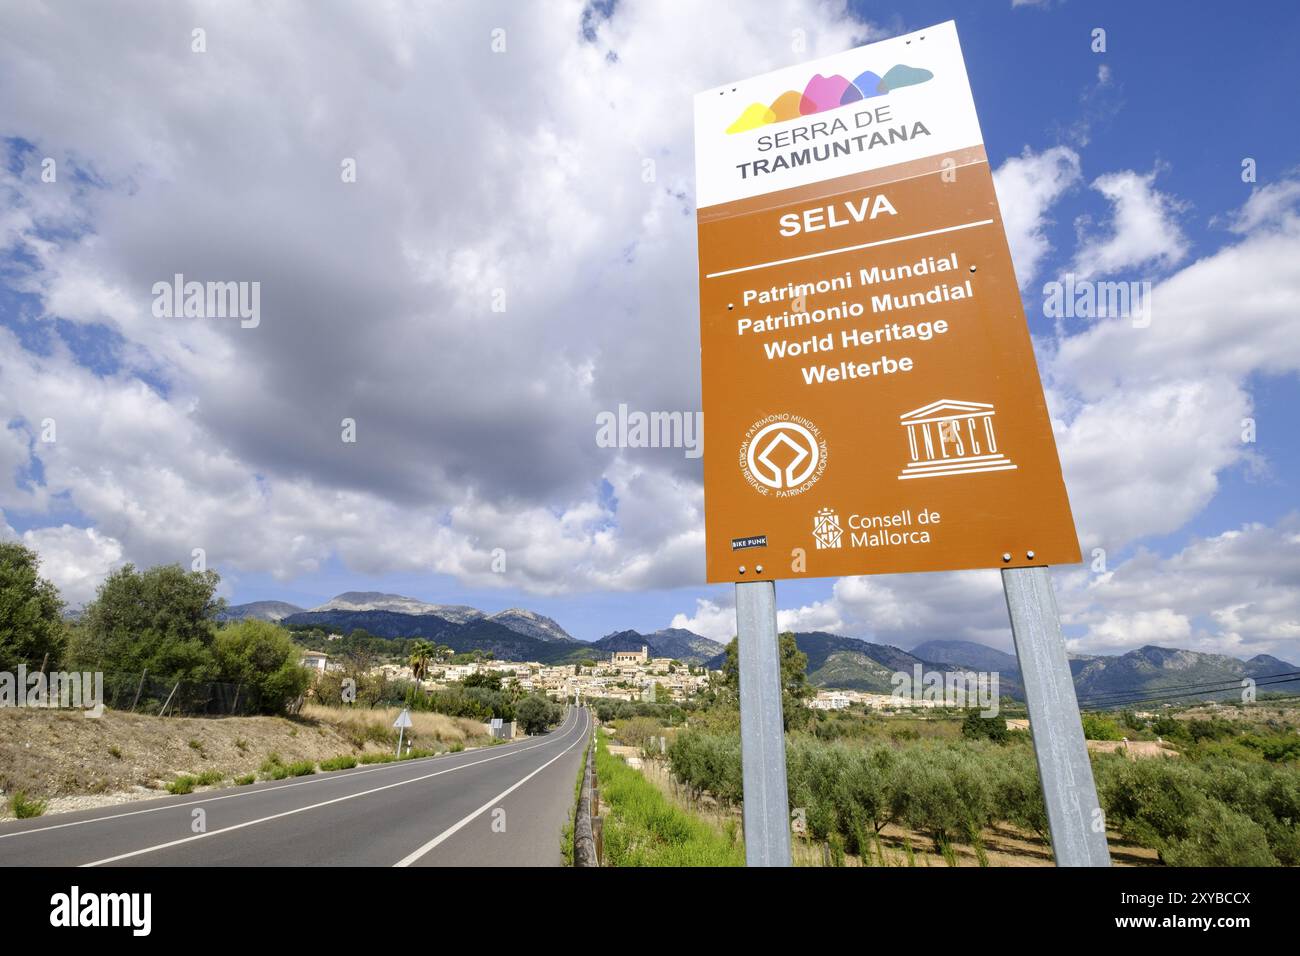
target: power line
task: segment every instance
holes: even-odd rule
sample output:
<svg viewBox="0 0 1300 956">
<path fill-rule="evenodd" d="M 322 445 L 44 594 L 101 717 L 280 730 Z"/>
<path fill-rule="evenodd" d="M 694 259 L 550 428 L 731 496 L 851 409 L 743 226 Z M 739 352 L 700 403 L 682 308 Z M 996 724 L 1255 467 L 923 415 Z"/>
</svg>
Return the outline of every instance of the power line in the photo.
<svg viewBox="0 0 1300 956">
<path fill-rule="evenodd" d="M 1108 699 L 1086 697 L 1079 700 L 1080 705 L 1108 707 L 1170 699 L 1175 699 L 1228 692 L 1241 689 L 1240 681 L 1230 683 L 1217 689 L 1209 688 L 1198 690 L 1186 690 L 1169 694 L 1139 695 L 1121 699 Z M 1292 683 L 1298 681 L 1295 676 L 1273 675 L 1274 679 L 1255 679 L 1255 686 L 1268 686 L 1273 684 Z"/>
<path fill-rule="evenodd" d="M 1208 687 L 1241 687 L 1241 680 L 1248 678 L 1223 678 L 1211 681 L 1191 682 L 1177 682 L 1152 688 L 1153 691 L 1175 690 L 1181 688 Z M 1130 690 L 1109 692 L 1087 695 L 1088 700 L 1097 700 L 1114 697 L 1126 697 L 1145 693 L 1145 691 Z M 1257 678 L 1252 678 L 1257 684 L 1262 681 L 1271 681 L 1275 678 L 1286 680 L 1300 678 L 1300 670 L 1264 675 Z"/>
</svg>

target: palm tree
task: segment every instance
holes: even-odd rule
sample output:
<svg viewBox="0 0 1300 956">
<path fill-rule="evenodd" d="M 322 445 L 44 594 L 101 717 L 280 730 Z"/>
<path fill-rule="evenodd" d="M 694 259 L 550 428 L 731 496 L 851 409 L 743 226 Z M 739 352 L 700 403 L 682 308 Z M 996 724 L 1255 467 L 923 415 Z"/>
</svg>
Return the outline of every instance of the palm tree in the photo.
<svg viewBox="0 0 1300 956">
<path fill-rule="evenodd" d="M 430 663 L 436 654 L 436 650 L 433 644 L 425 640 L 417 640 L 412 647 L 411 653 L 408 662 L 412 669 L 414 678 L 418 681 L 424 678 L 428 672 Z"/>
</svg>

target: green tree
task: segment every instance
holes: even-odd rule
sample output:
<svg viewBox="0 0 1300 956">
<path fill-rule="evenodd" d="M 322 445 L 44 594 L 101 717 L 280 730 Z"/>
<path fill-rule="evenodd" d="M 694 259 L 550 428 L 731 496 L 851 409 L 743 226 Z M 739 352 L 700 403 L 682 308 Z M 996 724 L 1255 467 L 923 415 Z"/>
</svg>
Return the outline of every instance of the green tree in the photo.
<svg viewBox="0 0 1300 956">
<path fill-rule="evenodd" d="M 425 640 L 416 640 L 413 645 L 409 656 L 408 662 L 412 669 L 414 678 L 418 681 L 427 676 L 430 664 L 436 655 L 436 646 L 430 642 Z"/>
<path fill-rule="evenodd" d="M 465 688 L 481 687 L 496 690 L 501 690 L 501 677 L 498 673 L 492 672 L 479 672 L 468 675 L 463 679 L 462 684 Z"/>
<path fill-rule="evenodd" d="M 532 695 L 521 700 L 515 708 L 515 718 L 522 726 L 525 733 L 532 734 L 544 732 L 548 727 L 558 722 L 561 718 L 561 709 L 553 702 L 539 695 Z"/>
<path fill-rule="evenodd" d="M 246 694 L 257 701 L 258 709 L 265 713 L 278 713 L 305 691 L 312 677 L 300 662 L 301 652 L 285 630 L 270 622 L 252 618 L 223 626 L 216 634 L 214 651 L 218 680 L 242 684 Z"/>
<path fill-rule="evenodd" d="M 988 739 L 1001 743 L 1005 743 L 1010 739 L 1010 735 L 1005 718 L 1000 715 L 984 718 L 978 710 L 972 709 L 968 710 L 961 726 L 961 733 L 964 738 L 971 739 Z"/>
<path fill-rule="evenodd" d="M 35 669 L 42 664 L 47 653 L 53 663 L 58 664 L 66 639 L 66 632 L 61 618 L 63 603 L 55 586 L 38 575 L 39 558 L 35 552 L 18 542 L 0 542 L 0 670 L 14 671 L 20 663 Z"/>
<path fill-rule="evenodd" d="M 807 678 L 807 655 L 799 650 L 793 632 L 785 632 L 779 635 L 779 651 L 781 678 L 783 693 L 783 716 L 786 729 L 804 724 L 808 712 L 804 702 L 815 694 Z M 733 638 L 727 646 L 722 671 L 724 684 L 738 699 L 739 691 L 739 665 L 737 639 Z"/>
<path fill-rule="evenodd" d="M 141 572 L 129 563 L 110 574 L 84 612 L 82 639 L 78 642 L 79 664 L 110 672 L 137 673 L 146 667 L 151 675 L 163 679 L 211 680 L 216 669 L 212 651 L 217 617 L 226 603 L 214 595 L 220 579 L 216 571 L 188 572 L 176 564 L 153 567 Z"/>
</svg>

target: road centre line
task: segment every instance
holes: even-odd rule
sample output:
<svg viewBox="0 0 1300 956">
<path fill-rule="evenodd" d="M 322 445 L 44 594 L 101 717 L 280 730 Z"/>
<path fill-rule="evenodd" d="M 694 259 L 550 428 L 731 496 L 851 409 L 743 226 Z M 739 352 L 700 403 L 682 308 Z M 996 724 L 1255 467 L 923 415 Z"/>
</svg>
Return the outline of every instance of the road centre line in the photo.
<svg viewBox="0 0 1300 956">
<path fill-rule="evenodd" d="M 576 746 L 586 739 L 586 726 L 584 721 L 584 733 L 564 750 L 465 817 L 452 826 L 393 865 L 396 868 L 408 867 L 432 850 L 490 808 L 495 806 L 512 792 L 565 755 Z"/>
<path fill-rule="evenodd" d="M 395 782 L 363 791 L 300 807 L 211 831 L 78 865 L 85 868 L 99 866 L 250 827 L 262 823 L 354 799 L 439 776 L 507 757 L 556 742 L 555 740 L 548 740 L 531 746 L 438 771 L 418 777 Z"/>
</svg>

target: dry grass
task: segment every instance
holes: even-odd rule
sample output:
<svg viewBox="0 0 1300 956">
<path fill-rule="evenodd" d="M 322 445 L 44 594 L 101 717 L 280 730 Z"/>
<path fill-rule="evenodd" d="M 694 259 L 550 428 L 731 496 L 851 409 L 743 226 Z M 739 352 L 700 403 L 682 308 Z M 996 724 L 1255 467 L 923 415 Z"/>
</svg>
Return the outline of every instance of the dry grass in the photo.
<svg viewBox="0 0 1300 956">
<path fill-rule="evenodd" d="M 342 736 L 361 748 L 367 742 L 376 743 L 395 739 L 397 732 L 392 726 L 401 712 L 401 708 L 381 708 L 369 709 L 330 707 L 309 703 L 302 708 L 300 716 L 305 719 L 332 727 Z M 465 718 L 457 718 L 435 713 L 413 711 L 410 715 L 412 726 L 406 730 L 405 739 L 415 741 L 414 746 L 429 749 L 443 749 L 455 743 L 470 746 L 487 742 L 483 723 Z"/>
<path fill-rule="evenodd" d="M 109 710 L 98 720 L 76 711 L 0 707 L 0 818 L 7 816 L 8 798 L 18 791 L 50 802 L 49 813 L 155 796 L 179 775 L 218 774 L 225 783 L 256 771 L 272 753 L 287 763 L 320 761 L 344 755 L 393 750 L 397 732 L 391 727 L 399 709 L 361 710 L 308 706 L 300 717 L 160 717 Z M 430 713 L 412 713 L 414 747 L 436 751 L 489 744 L 480 722 Z"/>
</svg>

